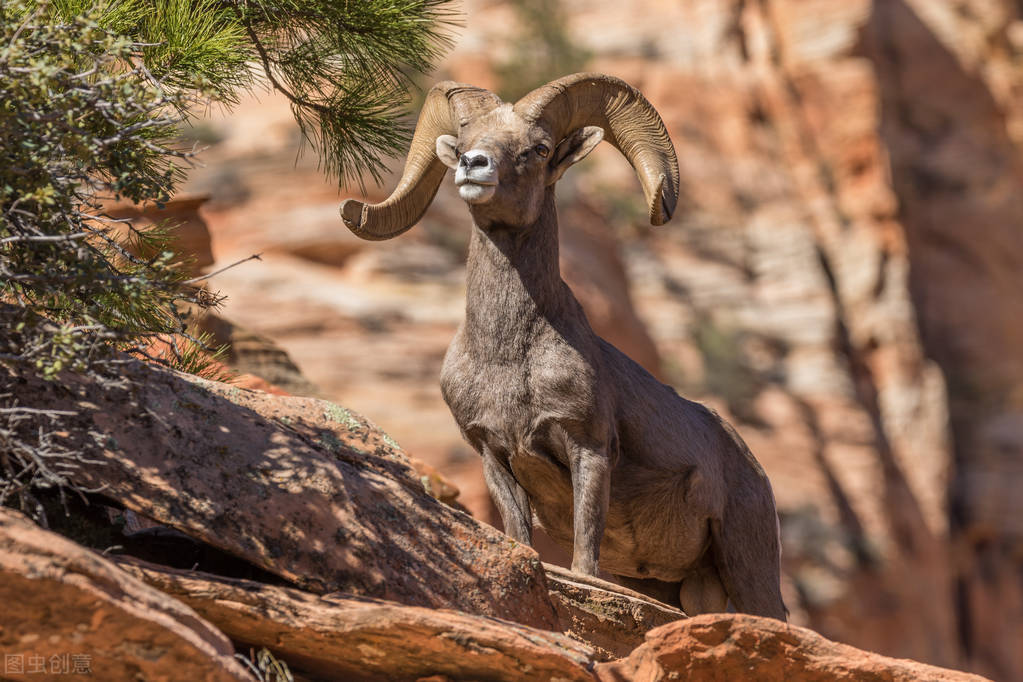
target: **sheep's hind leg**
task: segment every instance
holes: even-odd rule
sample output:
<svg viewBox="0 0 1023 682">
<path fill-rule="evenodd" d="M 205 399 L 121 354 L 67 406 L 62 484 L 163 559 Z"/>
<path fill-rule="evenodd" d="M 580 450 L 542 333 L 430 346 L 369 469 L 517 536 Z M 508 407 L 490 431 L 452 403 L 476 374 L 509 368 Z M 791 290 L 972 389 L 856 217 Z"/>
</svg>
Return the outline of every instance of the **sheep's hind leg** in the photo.
<svg viewBox="0 0 1023 682">
<path fill-rule="evenodd" d="M 780 590 L 780 560 L 775 511 L 771 508 L 748 518 L 753 521 L 746 524 L 734 524 L 729 528 L 723 528 L 719 521 L 712 524 L 712 550 L 721 580 L 737 612 L 772 617 L 783 621 L 787 620 L 787 610 L 783 602 Z"/>
</svg>

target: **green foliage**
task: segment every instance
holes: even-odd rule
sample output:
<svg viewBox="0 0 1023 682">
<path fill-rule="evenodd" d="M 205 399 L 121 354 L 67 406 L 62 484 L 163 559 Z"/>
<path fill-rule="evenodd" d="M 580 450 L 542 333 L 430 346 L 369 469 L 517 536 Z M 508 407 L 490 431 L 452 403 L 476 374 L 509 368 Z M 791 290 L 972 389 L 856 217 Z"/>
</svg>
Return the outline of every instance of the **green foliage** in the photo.
<svg viewBox="0 0 1023 682">
<path fill-rule="evenodd" d="M 334 0 L 255 0 L 233 3 L 209 0 L 57 0 L 43 7 L 49 17 L 64 21 L 92 12 L 102 28 L 132 37 L 142 48 L 144 66 L 166 87 L 188 90 L 198 87 L 219 101 L 234 104 L 239 93 L 266 80 L 289 98 L 304 136 L 316 147 L 325 171 L 343 182 L 362 182 L 363 173 L 378 181 L 385 168 L 382 157 L 404 152 L 411 134 L 404 116 L 415 74 L 427 72 L 451 43 L 446 31 L 454 25 L 456 15 L 446 7 L 450 0 L 364 0 L 340 3 Z M 262 64 L 262 71 L 252 69 L 251 64 Z"/>
<path fill-rule="evenodd" d="M 140 46 L 145 67 L 164 87 L 190 90 L 200 87 L 216 98 L 231 101 L 239 88 L 247 86 L 251 81 L 247 61 L 251 56 L 251 48 L 242 50 L 248 39 L 230 6 L 215 0 L 162 0 L 158 2 L 130 0 L 54 0 L 48 3 L 38 1 L 31 4 L 52 22 L 69 22 L 83 16 L 91 16 L 101 28 L 112 33 L 128 36 Z"/>
<path fill-rule="evenodd" d="M 584 70 L 590 58 L 589 52 L 574 43 L 565 29 L 566 19 L 560 0 L 513 0 L 512 4 L 517 14 L 521 28 L 512 40 L 512 53 L 506 61 L 495 65 L 495 72 L 499 80 L 498 95 L 506 101 L 515 101 L 535 88 L 566 75 Z"/>
<path fill-rule="evenodd" d="M 174 306 L 180 302 L 209 302 L 209 294 L 182 286 L 186 276 L 175 267 L 166 227 L 140 231 L 125 223 L 102 217 L 102 200 L 111 198 L 142 202 L 166 202 L 190 155 L 173 148 L 182 111 L 190 105 L 195 92 L 170 92 L 148 77 L 140 63 L 144 46 L 102 28 L 96 17 L 83 17 L 67 23 L 46 20 L 23 2 L 12 2 L 4 22 L 0 68 L 0 300 L 18 307 L 7 312 L 26 335 L 21 353 L 7 353 L 7 360 L 31 361 L 47 376 L 87 359 L 91 346 L 116 346 L 149 335 L 181 332 L 183 326 Z M 59 325 L 59 333 L 43 332 L 43 323 Z M 155 255 L 144 259 L 135 255 L 143 249 Z M 45 340 L 33 337 L 34 327 Z"/>
<path fill-rule="evenodd" d="M 144 64 L 145 45 L 103 27 L 108 18 L 98 11 L 63 21 L 53 7 L 20 0 L 3 4 L 0 52 L 0 379 L 0 503 L 18 498 L 21 508 L 42 515 L 42 507 L 32 494 L 33 488 L 62 487 L 83 454 L 68 446 L 63 436 L 75 414 L 49 410 L 46 405 L 27 405 L 7 388 L 11 377 L 36 375 L 51 381 L 67 370 L 87 373 L 99 380 L 111 380 L 123 358 L 112 351 L 146 352 L 156 338 L 188 333 L 180 310 L 186 305 L 211 306 L 217 298 L 188 282 L 169 246 L 169 225 L 143 230 L 103 215 L 104 201 L 165 202 L 189 161 L 190 153 L 174 148 L 182 113 L 207 92 L 199 79 L 186 88 L 171 88 L 154 78 Z"/>
<path fill-rule="evenodd" d="M 16 375 L 56 379 L 66 370 L 85 372 L 97 381 L 113 381 L 124 350 L 192 372 L 217 373 L 203 339 L 188 334 L 186 311 L 214 306 L 218 298 L 189 279 L 171 248 L 172 224 L 143 229 L 103 213 L 112 201 L 163 206 L 194 157 L 191 150 L 176 147 L 182 127 L 211 99 L 230 105 L 246 89 L 267 81 L 290 97 L 303 132 L 318 148 L 324 166 L 342 181 L 381 176 L 383 154 L 404 150 L 409 135 L 400 118 L 413 73 L 428 69 L 446 43 L 443 30 L 452 20 L 443 0 L 242 0 L 5 0 L 0 3 L 0 504 L 15 498 L 43 514 L 32 487 L 62 487 L 81 452 L 70 451 L 59 435 L 75 415 L 23 404 L 8 387 Z"/>
<path fill-rule="evenodd" d="M 289 97 L 304 136 L 316 148 L 325 171 L 343 182 L 361 182 L 364 173 L 378 182 L 384 169 L 383 156 L 403 153 L 412 133 L 404 117 L 410 91 L 416 90 L 415 75 L 427 72 L 450 45 L 449 31 L 456 23 L 457 14 L 448 8 L 451 0 L 360 0 L 354 3 L 331 0 L 253 0 L 227 3 L 217 0 L 54 0 L 50 3 L 18 1 L 7 12 L 7 20 L 21 20 L 26 12 L 39 11 L 48 21 L 62 23 L 87 15 L 106 31 L 130 37 L 139 47 L 144 68 L 165 88 L 187 91 L 198 89 L 214 99 L 232 105 L 240 93 L 265 81 Z"/>
<path fill-rule="evenodd" d="M 456 15 L 446 7 L 449 0 L 361 0 L 357 2 L 337 2 L 333 0 L 279 0 L 275 2 L 253 2 L 236 5 L 270 81 L 290 98 L 304 135 L 322 152 L 321 159 L 327 172 L 345 179 L 367 171 L 377 182 L 385 169 L 380 156 L 404 153 L 412 133 L 402 119 L 415 73 L 425 73 L 451 43 L 445 31 L 454 25 Z"/>
</svg>

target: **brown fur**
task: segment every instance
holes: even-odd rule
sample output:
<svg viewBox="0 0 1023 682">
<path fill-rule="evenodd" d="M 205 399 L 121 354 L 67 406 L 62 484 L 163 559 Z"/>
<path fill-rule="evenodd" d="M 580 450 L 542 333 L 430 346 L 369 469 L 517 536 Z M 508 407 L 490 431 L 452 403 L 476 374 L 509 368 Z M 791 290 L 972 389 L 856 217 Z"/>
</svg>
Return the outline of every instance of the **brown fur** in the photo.
<svg viewBox="0 0 1023 682">
<path fill-rule="evenodd" d="M 768 479 L 739 436 L 710 409 L 683 398 L 593 332 L 578 302 L 560 276 L 554 184 L 569 166 L 583 158 L 601 138 L 601 129 L 585 125 L 552 140 L 551 125 L 525 118 L 509 105 L 494 105 L 461 120 L 457 137 L 442 134 L 437 140 L 437 158 L 466 175 L 472 160 L 479 160 L 481 179 L 497 178 L 493 185 L 483 182 L 465 194 L 473 220 L 468 266 L 466 317 L 447 352 L 441 375 L 442 392 L 465 438 L 482 455 L 487 484 L 511 537 L 530 544 L 534 517 L 555 540 L 573 552 L 572 570 L 594 575 L 600 566 L 630 587 L 681 606 L 691 614 L 724 609 L 728 598 L 739 611 L 785 619 L 779 584 L 779 542 L 774 498 Z M 675 203 L 652 193 L 652 215 L 668 218 Z M 371 214 L 359 204 L 345 215 L 362 216 L 353 229 L 369 223 Z"/>
</svg>

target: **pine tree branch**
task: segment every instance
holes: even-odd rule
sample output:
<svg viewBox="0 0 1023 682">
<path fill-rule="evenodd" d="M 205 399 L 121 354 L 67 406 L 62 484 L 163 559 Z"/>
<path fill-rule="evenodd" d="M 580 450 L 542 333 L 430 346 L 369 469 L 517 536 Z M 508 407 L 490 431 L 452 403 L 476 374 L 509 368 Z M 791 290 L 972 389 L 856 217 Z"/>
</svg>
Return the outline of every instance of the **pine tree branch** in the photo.
<svg viewBox="0 0 1023 682">
<path fill-rule="evenodd" d="M 311 109 L 323 114 L 330 114 L 330 108 L 325 105 L 307 100 L 296 95 L 278 81 L 274 73 L 271 60 L 265 48 L 248 19 L 235 5 L 234 9 L 243 24 L 262 62 L 266 74 L 273 87 L 286 96 L 295 105 Z"/>
</svg>

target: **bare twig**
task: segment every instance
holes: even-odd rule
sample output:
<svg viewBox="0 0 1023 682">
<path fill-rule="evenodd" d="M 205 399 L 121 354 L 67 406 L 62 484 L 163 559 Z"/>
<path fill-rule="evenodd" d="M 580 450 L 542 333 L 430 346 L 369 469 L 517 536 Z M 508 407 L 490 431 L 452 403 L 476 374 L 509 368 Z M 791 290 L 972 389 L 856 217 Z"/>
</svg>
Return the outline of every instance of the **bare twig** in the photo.
<svg viewBox="0 0 1023 682">
<path fill-rule="evenodd" d="M 261 260 L 261 254 L 254 254 L 242 259 L 221 268 L 213 272 L 184 281 L 182 284 L 187 285 L 194 284 L 212 277 L 251 260 Z"/>
<path fill-rule="evenodd" d="M 22 242 L 54 242 L 71 241 L 89 236 L 88 232 L 78 232 L 76 233 L 57 235 L 17 235 L 0 239 L 0 245 L 9 243 Z"/>
</svg>

